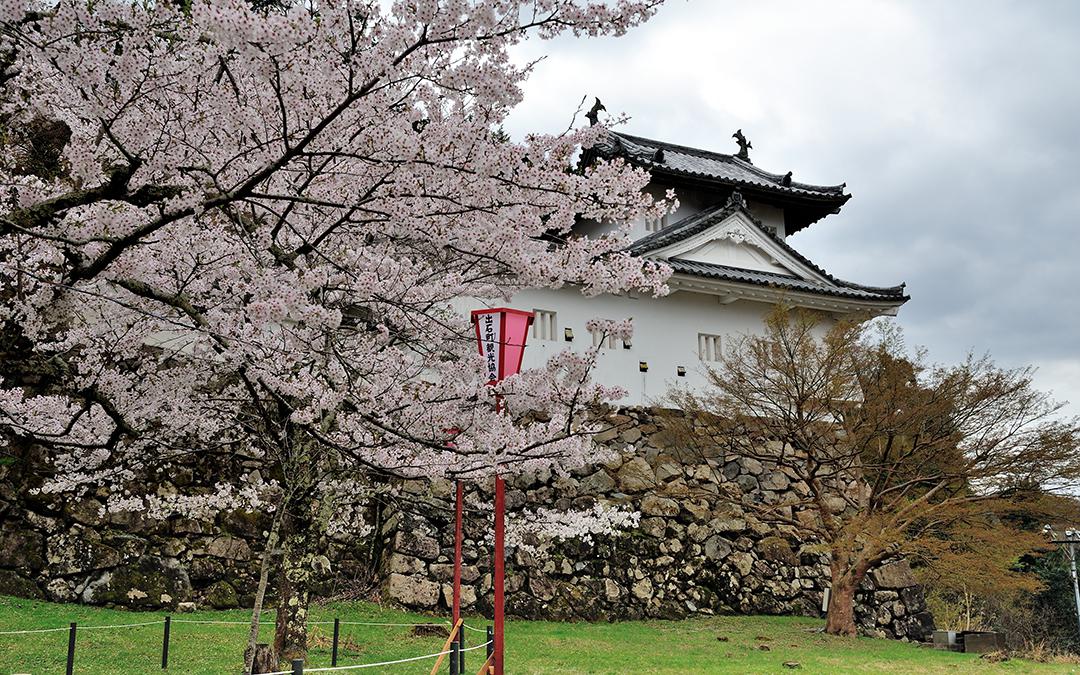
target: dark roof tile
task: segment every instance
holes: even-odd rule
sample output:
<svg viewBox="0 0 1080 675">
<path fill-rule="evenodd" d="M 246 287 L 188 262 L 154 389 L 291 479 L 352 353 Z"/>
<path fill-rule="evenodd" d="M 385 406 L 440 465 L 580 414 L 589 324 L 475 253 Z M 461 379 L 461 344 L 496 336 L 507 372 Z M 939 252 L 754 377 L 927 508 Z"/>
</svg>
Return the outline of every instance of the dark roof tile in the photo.
<svg viewBox="0 0 1080 675">
<path fill-rule="evenodd" d="M 799 291 L 822 295 L 874 301 L 905 302 L 908 298 L 901 289 L 899 293 L 894 293 L 892 289 L 873 289 L 843 282 L 837 285 L 825 285 L 786 275 L 734 267 L 724 265 L 679 259 L 664 260 L 675 272 L 710 278 Z"/>
<path fill-rule="evenodd" d="M 604 156 L 620 156 L 635 164 L 647 167 L 654 171 L 714 180 L 727 184 L 748 186 L 776 193 L 834 202 L 841 206 L 851 196 L 844 193 L 846 185 L 825 186 L 791 181 L 789 175 L 769 173 L 733 155 L 713 152 L 622 133 L 610 132 L 606 139 L 600 142 L 595 148 Z"/>
</svg>

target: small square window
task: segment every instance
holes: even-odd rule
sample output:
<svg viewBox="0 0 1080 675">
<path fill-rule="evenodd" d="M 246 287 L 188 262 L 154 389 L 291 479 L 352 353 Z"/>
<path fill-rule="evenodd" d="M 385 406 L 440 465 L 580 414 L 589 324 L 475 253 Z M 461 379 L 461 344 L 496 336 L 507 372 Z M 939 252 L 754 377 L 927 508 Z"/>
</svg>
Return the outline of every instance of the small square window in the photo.
<svg viewBox="0 0 1080 675">
<path fill-rule="evenodd" d="M 554 341 L 558 339 L 557 334 L 557 315 L 555 311 L 547 310 L 533 309 L 534 317 L 532 329 L 532 338 L 535 340 Z"/>
<path fill-rule="evenodd" d="M 721 336 L 710 334 L 698 333 L 698 355 L 700 360 L 706 362 L 718 362 L 721 358 Z"/>
</svg>

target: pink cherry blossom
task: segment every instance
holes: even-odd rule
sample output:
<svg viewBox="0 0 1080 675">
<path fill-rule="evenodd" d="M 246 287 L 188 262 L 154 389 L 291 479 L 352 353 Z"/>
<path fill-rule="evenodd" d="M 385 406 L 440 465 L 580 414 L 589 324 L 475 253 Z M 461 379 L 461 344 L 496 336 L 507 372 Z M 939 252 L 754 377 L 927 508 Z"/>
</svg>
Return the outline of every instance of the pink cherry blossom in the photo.
<svg viewBox="0 0 1080 675">
<path fill-rule="evenodd" d="M 372 477 L 468 477 L 547 467 L 560 473 L 600 458 L 588 409 L 621 394 L 588 379 L 596 354 L 564 353 L 497 386 L 507 406 L 496 414 L 462 302 L 501 303 L 523 288 L 576 286 L 586 295 L 628 291 L 664 294 L 667 268 L 626 254 L 629 221 L 660 215 L 672 206 L 643 193 L 649 175 L 616 160 L 575 168 L 576 157 L 606 131 L 603 125 L 509 142 L 496 133 L 521 95 L 530 68 L 513 64 L 508 50 L 530 36 L 619 35 L 652 16 L 659 0 L 414 0 L 385 3 L 334 0 L 263 15 L 239 0 L 185 3 L 64 0 L 48 4 L 7 0 L 0 4 L 0 51 L 6 55 L 0 114 L 13 129 L 44 117 L 70 130 L 58 174 L 43 177 L 21 170 L 18 142 L 0 144 L 0 298 L 0 335 L 27 341 L 26 355 L 63 364 L 44 389 L 17 372 L 0 382 L 0 432 L 48 446 L 57 470 L 46 492 L 110 488 L 109 509 L 201 515 L 232 508 L 266 509 L 287 499 L 305 498 L 304 520 L 328 509 L 338 513 L 322 534 L 359 522 Z M 237 469 L 208 494 L 161 492 L 134 481 L 203 452 L 261 466 L 262 479 Z M 594 239 L 570 235 L 581 217 L 625 225 Z M 602 328 L 628 337 L 629 324 L 615 323 Z M 447 448 L 447 428 L 461 430 Z"/>
</svg>

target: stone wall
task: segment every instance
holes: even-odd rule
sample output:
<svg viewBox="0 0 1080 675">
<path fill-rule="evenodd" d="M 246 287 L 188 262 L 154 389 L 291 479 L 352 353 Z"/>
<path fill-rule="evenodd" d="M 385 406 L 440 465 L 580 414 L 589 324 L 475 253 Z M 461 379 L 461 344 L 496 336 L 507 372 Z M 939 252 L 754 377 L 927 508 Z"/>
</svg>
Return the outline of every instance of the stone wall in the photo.
<svg viewBox="0 0 1080 675">
<path fill-rule="evenodd" d="M 48 468 L 42 450 L 32 447 L 7 447 L 10 459 L 0 465 L 0 594 L 52 600 L 147 609 L 174 607 L 183 601 L 220 609 L 252 605 L 262 549 L 270 523 L 268 515 L 235 511 L 204 521 L 176 518 L 163 521 L 146 519 L 138 514 L 101 515 L 102 493 L 75 500 L 66 497 L 34 494 Z M 334 541 L 329 556 L 335 560 L 335 577 L 320 590 L 328 594 L 350 584 L 371 587 L 376 575 L 370 561 L 378 559 L 377 540 L 354 541 L 344 537 Z M 247 471 L 254 467 L 199 463 L 147 479 L 161 491 L 209 491 L 222 470 Z"/>
<path fill-rule="evenodd" d="M 512 549 L 508 550 L 507 602 L 510 615 L 533 618 L 602 620 L 681 617 L 697 613 L 755 613 L 818 615 L 828 579 L 827 557 L 795 527 L 769 525 L 754 517 L 753 504 L 776 504 L 787 491 L 805 491 L 792 475 L 752 459 L 729 459 L 716 449 L 682 447 L 679 413 L 633 410 L 609 418 L 614 427 L 596 438 L 619 453 L 618 459 L 561 477 L 545 473 L 511 477 L 507 486 L 508 520 L 527 507 L 587 508 L 598 500 L 627 506 L 642 513 L 640 527 L 587 544 L 575 541 L 557 543 L 539 556 Z M 157 523 L 135 515 L 102 517 L 100 494 L 75 501 L 33 495 L 46 464 L 32 449 L 21 449 L 13 462 L 0 465 L 0 594 L 150 609 L 188 602 L 220 608 L 250 605 L 267 524 L 265 515 L 233 512 L 205 522 L 176 518 Z M 332 543 L 333 577 L 322 593 L 378 586 L 385 598 L 413 609 L 448 611 L 453 551 L 452 493 L 449 481 L 404 483 L 404 509 L 378 513 L 374 535 L 360 541 L 344 537 Z M 858 598 L 857 617 L 864 632 L 894 638 L 925 639 L 933 623 L 906 563 L 894 562 L 870 573 Z M 468 487 L 463 598 L 468 609 L 490 614 L 491 582 L 491 484 L 479 483 Z M 188 470 L 147 479 L 167 490 L 207 490 L 221 470 L 238 471 L 246 468 L 194 465 Z"/>
<path fill-rule="evenodd" d="M 621 454 L 606 465 L 587 467 L 570 477 L 529 474 L 508 478 L 506 497 L 509 521 L 521 508 L 555 505 L 558 509 L 587 508 L 598 500 L 629 506 L 643 514 L 639 528 L 599 539 L 591 547 L 574 541 L 555 543 L 541 556 L 509 550 L 506 589 L 509 614 L 530 618 L 604 620 L 684 617 L 690 614 L 732 613 L 821 615 L 822 596 L 829 583 L 828 557 L 795 526 L 766 524 L 754 516 L 753 504 L 777 504 L 788 490 L 805 493 L 807 488 L 781 469 L 749 458 L 727 459 L 717 449 L 684 448 L 683 421 L 679 413 L 632 410 L 608 418 L 613 427 L 596 438 Z M 442 481 L 433 487 L 419 484 L 411 486 L 423 506 L 400 518 L 386 533 L 383 563 L 385 597 L 412 608 L 445 612 L 450 607 L 453 545 L 451 484 Z M 864 633 L 896 638 L 926 640 L 933 623 L 907 563 L 897 560 L 871 572 L 858 595 L 857 617 Z M 490 612 L 490 543 L 482 539 L 491 528 L 491 483 L 468 487 L 463 571 L 465 607 Z M 796 519 L 813 517 L 809 511 L 788 514 Z"/>
</svg>

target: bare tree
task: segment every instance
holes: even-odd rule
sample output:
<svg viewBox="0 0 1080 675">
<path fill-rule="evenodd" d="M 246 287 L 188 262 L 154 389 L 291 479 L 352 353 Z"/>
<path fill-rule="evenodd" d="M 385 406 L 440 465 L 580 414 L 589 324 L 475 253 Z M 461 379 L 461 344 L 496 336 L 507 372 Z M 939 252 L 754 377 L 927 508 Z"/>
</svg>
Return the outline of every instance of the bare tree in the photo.
<svg viewBox="0 0 1080 675">
<path fill-rule="evenodd" d="M 831 598 L 825 630 L 833 634 L 855 634 L 854 595 L 868 570 L 893 557 L 920 552 L 927 539 L 953 524 L 1019 510 L 1028 491 L 1059 489 L 1080 477 L 1080 424 L 1060 415 L 1061 405 L 1032 387 L 1032 368 L 1002 369 L 987 358 L 970 357 L 957 366 L 928 366 L 923 352 L 909 353 L 897 328 L 872 322 L 828 322 L 817 314 L 780 307 L 767 318 L 765 332 L 732 340 L 716 367 L 709 370 L 710 389 L 705 394 L 675 393 L 672 397 L 687 411 L 713 414 L 717 421 L 693 441 L 717 445 L 732 456 L 753 458 L 794 478 L 797 486 L 775 504 L 754 503 L 733 491 L 727 494 L 755 510 L 764 521 L 793 526 L 824 545 L 831 556 Z"/>
</svg>

